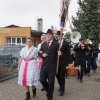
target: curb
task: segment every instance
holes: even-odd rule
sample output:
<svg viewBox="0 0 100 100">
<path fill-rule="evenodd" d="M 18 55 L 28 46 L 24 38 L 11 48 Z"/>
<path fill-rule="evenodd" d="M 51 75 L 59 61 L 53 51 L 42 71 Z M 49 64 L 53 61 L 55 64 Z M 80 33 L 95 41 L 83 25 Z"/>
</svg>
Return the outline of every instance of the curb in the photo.
<svg viewBox="0 0 100 100">
<path fill-rule="evenodd" d="M 15 77 L 19 75 L 18 74 L 14 74 L 14 75 L 6 77 L 7 78 L 0 79 L 0 82 L 2 82 Z"/>
</svg>

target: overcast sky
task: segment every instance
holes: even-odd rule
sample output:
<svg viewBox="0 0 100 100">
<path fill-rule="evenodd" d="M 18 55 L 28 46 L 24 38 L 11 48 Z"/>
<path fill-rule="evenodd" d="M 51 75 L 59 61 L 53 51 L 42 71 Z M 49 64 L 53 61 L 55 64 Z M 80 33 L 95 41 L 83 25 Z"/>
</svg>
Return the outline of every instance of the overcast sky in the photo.
<svg viewBox="0 0 100 100">
<path fill-rule="evenodd" d="M 0 0 L 0 27 L 4 27 L 8 25 L 13 24 L 17 25 L 22 26 L 32 27 L 32 29 L 36 29 L 36 19 L 39 18 L 43 18 L 43 30 L 45 31 L 52 26 L 54 26 L 59 29 L 59 22 L 60 6 L 60 0 Z M 71 16 L 74 15 L 75 17 L 75 14 L 78 8 L 77 1 L 78 0 L 71 0 L 71 3 L 69 9 L 69 16 L 71 21 Z"/>
</svg>

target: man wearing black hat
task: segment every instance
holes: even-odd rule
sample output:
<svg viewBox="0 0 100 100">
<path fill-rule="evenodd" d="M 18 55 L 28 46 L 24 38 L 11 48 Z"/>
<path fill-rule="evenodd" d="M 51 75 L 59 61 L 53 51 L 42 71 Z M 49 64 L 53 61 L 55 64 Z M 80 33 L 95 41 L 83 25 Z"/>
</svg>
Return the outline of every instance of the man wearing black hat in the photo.
<svg viewBox="0 0 100 100">
<path fill-rule="evenodd" d="M 58 42 L 53 40 L 53 34 L 51 30 L 52 29 L 48 29 L 46 35 L 46 37 L 47 41 L 41 45 L 41 47 L 40 52 L 39 52 L 43 59 L 42 70 L 41 68 L 40 77 L 40 81 L 47 93 L 47 96 L 48 100 L 53 100 L 54 83 L 56 73 L 57 63 L 58 49 L 59 46 L 57 45 L 59 45 Z"/>
<path fill-rule="evenodd" d="M 68 63 L 71 63 L 71 59 L 69 58 L 71 58 L 70 53 L 70 48 L 68 43 L 66 43 L 68 42 L 63 39 L 63 33 L 60 31 L 57 32 L 57 33 L 59 45 L 59 54 L 60 52 L 59 61 L 58 69 L 57 78 L 60 88 L 59 87 L 60 96 L 63 96 L 65 91 L 65 78 L 66 70 L 66 66 L 68 66 Z"/>
<path fill-rule="evenodd" d="M 88 50 L 84 43 L 84 39 L 80 38 L 79 41 L 80 42 L 76 44 L 74 48 L 75 53 L 75 57 L 74 64 L 75 66 L 79 67 L 78 75 L 77 79 L 81 81 L 79 82 L 82 83 L 83 79 L 84 66 L 86 66 L 86 51 L 88 51 Z"/>
</svg>

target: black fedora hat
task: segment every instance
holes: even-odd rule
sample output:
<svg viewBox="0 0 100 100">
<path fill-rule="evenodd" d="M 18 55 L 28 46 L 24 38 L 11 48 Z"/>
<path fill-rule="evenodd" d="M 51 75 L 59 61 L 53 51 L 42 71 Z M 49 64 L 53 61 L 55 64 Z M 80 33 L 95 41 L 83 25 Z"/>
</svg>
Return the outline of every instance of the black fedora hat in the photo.
<svg viewBox="0 0 100 100">
<path fill-rule="evenodd" d="M 50 29 L 48 29 L 46 33 L 46 34 L 49 33 L 53 34 L 52 30 Z"/>
<path fill-rule="evenodd" d="M 57 31 L 57 34 L 55 35 L 64 35 L 61 31 Z"/>
</svg>

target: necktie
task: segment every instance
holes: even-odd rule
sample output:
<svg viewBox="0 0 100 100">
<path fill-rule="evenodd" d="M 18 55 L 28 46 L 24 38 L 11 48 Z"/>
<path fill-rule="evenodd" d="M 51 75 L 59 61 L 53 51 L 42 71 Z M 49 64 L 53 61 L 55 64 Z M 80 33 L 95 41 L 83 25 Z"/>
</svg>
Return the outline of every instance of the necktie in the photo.
<svg viewBox="0 0 100 100">
<path fill-rule="evenodd" d="M 50 42 L 47 42 L 48 46 L 48 50 L 50 46 Z"/>
<path fill-rule="evenodd" d="M 59 44 L 59 48 L 61 48 L 62 47 L 60 42 Z"/>
<path fill-rule="evenodd" d="M 62 46 L 62 42 L 60 40 L 59 42 L 59 48 L 63 47 Z"/>
</svg>

